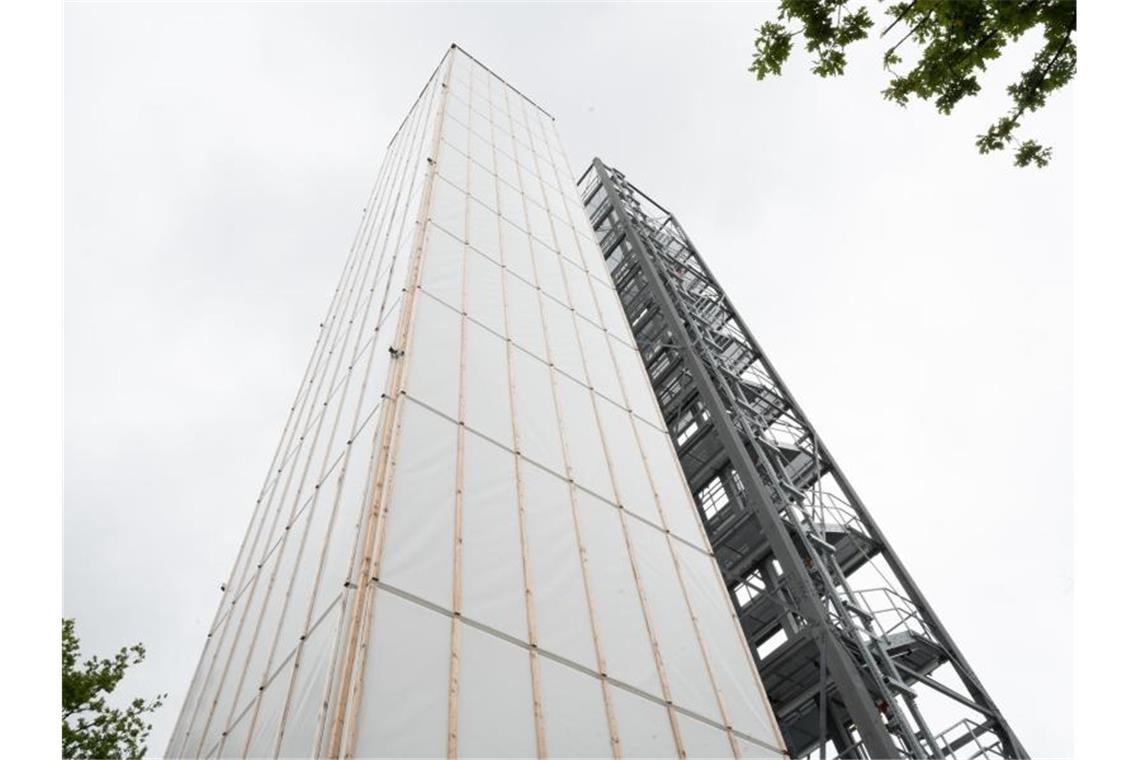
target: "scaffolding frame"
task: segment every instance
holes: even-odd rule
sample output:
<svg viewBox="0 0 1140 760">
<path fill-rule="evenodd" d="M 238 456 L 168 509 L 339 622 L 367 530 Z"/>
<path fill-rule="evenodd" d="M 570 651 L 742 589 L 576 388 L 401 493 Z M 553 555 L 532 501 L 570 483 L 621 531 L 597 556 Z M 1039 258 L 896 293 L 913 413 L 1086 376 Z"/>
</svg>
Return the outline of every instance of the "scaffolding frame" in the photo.
<svg viewBox="0 0 1140 760">
<path fill-rule="evenodd" d="M 701 506 L 702 520 L 792 757 L 826 757 L 829 746 L 839 758 L 1024 758 L 1028 754 L 927 601 L 674 216 L 626 180 L 623 174 L 595 158 L 579 181 L 579 189 L 696 502 Z M 938 694 L 963 713 L 950 727 L 935 733 L 917 702 L 919 692 Z M 866 588 L 858 581 L 873 570 L 880 585 Z"/>
</svg>

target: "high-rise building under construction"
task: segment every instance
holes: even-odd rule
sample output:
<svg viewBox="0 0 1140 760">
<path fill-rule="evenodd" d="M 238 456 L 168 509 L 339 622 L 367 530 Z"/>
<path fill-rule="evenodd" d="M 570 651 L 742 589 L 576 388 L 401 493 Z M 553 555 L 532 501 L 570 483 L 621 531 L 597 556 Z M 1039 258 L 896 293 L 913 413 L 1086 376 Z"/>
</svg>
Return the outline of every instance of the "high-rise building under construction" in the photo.
<svg viewBox="0 0 1140 760">
<path fill-rule="evenodd" d="M 844 757 L 1022 756 L 1024 752 L 673 218 L 599 160 L 578 180 L 566 160 L 551 116 L 454 45 L 432 75 L 389 145 L 259 497 L 167 749 L 171 757 L 787 757 L 813 753 Z M 953 724 L 929 726 L 915 703 L 920 687 L 973 712 Z M 854 587 L 854 573 L 884 563 L 896 584 Z M 948 663 L 961 682 L 947 683 L 935 672 Z"/>
<path fill-rule="evenodd" d="M 433 74 L 390 145 L 257 504 L 167 751 L 168 756 L 374 757 L 639 756 L 781 757 L 783 745 L 621 307 L 549 115 L 454 46 Z"/>
</svg>

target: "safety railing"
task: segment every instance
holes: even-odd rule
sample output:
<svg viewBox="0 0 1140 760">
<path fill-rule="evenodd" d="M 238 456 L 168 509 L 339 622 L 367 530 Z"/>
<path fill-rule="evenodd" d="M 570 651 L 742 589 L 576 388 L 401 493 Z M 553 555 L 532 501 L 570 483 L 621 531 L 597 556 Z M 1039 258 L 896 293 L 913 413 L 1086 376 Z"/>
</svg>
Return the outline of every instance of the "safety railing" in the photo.
<svg viewBox="0 0 1140 760">
<path fill-rule="evenodd" d="M 843 591 L 842 595 L 851 606 L 860 611 L 868 633 L 881 640 L 902 633 L 910 633 L 930 640 L 934 638 L 914 603 L 907 598 L 891 588 L 883 587 L 863 590 Z"/>
<path fill-rule="evenodd" d="M 968 760 L 998 758 L 1004 757 L 1001 739 L 993 730 L 991 726 L 979 723 L 969 718 L 963 718 L 935 736 L 935 741 L 943 755 L 949 760 Z"/>
<path fill-rule="evenodd" d="M 830 492 L 811 490 L 801 507 L 808 517 L 814 524 L 827 527 L 828 531 L 839 530 L 843 532 L 860 534 L 865 537 L 869 537 L 869 531 L 849 504 L 836 494 Z"/>
</svg>

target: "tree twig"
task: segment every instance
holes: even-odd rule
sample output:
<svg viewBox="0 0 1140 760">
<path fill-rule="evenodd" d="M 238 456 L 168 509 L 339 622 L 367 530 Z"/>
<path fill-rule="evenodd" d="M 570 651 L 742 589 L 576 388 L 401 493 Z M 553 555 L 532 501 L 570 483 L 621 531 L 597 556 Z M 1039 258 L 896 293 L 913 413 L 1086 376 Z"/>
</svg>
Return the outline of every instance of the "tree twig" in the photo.
<svg viewBox="0 0 1140 760">
<path fill-rule="evenodd" d="M 888 27 L 881 32 L 880 37 L 881 38 L 885 37 L 895 26 L 907 16 L 917 3 L 919 0 L 913 0 Z"/>
<path fill-rule="evenodd" d="M 1047 65 L 1040 71 L 1039 75 L 1031 87 L 1029 94 L 1035 94 L 1036 92 L 1044 82 L 1048 74 L 1055 66 L 1061 54 L 1068 45 L 1072 34 L 1075 29 L 1075 18 L 1070 24 L 1065 36 Z M 1013 117 L 1013 121 L 1017 122 L 1024 113 L 1031 99 L 1028 95 L 1022 98 L 1023 104 Z"/>
</svg>

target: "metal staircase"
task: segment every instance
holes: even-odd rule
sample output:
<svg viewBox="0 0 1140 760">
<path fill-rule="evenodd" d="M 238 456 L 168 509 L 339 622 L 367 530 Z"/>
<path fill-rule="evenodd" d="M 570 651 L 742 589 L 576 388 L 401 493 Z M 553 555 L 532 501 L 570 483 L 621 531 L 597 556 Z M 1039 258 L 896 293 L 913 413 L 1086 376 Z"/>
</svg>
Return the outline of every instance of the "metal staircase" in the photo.
<svg viewBox="0 0 1140 760">
<path fill-rule="evenodd" d="M 674 217 L 630 184 L 621 173 L 596 160 L 578 184 L 696 502 L 701 506 L 704 524 L 792 756 L 885 757 L 1026 757 L 1026 753 L 894 553 Z M 918 702 L 920 692 L 924 702 L 939 702 L 951 728 L 935 734 Z"/>
</svg>

